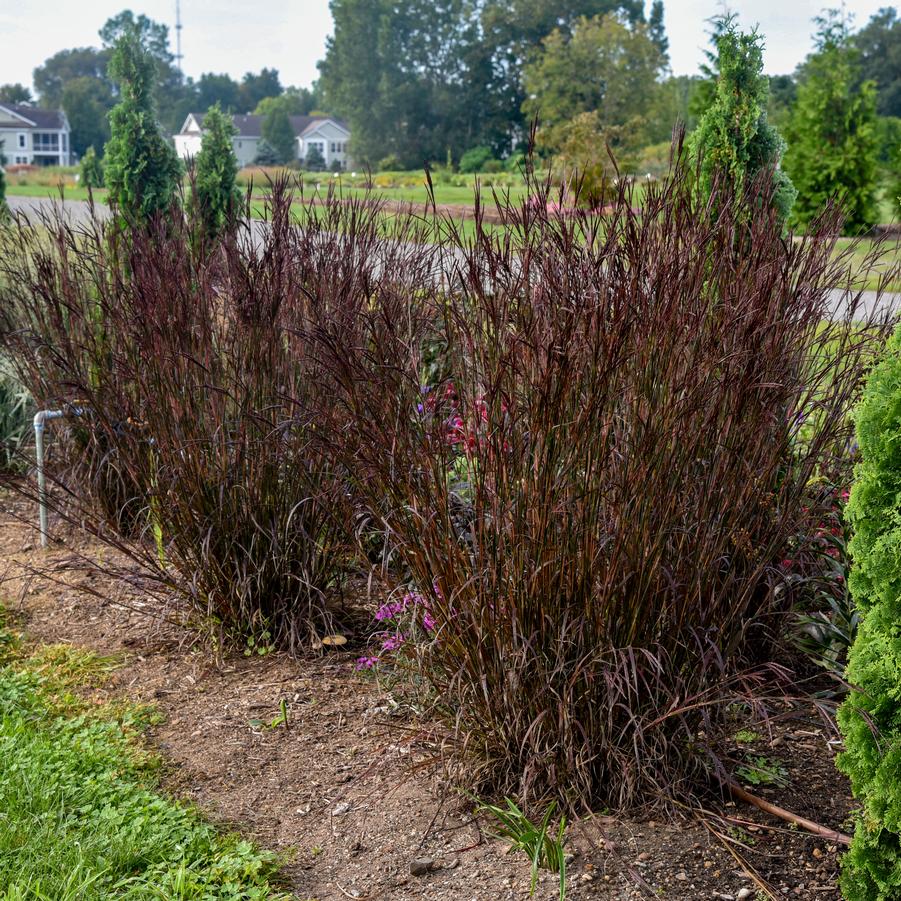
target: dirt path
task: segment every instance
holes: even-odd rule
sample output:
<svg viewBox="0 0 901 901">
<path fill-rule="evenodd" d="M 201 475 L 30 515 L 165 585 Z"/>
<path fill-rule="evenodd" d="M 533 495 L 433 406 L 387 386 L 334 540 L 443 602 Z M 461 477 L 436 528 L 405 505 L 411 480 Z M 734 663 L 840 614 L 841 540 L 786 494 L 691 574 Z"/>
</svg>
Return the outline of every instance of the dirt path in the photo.
<svg viewBox="0 0 901 901">
<path fill-rule="evenodd" d="M 36 548 L 34 533 L 15 517 L 31 517 L 31 508 L 7 494 L 0 494 L 0 600 L 24 615 L 31 638 L 44 642 L 67 642 L 123 657 L 123 665 L 100 691 L 156 704 L 164 719 L 151 736 L 167 762 L 169 788 L 196 803 L 214 820 L 234 825 L 264 845 L 290 855 L 286 872 L 297 898 L 327 901 L 346 899 L 520 899 L 529 897 L 529 865 L 473 822 L 459 795 L 449 788 L 424 726 L 371 677 L 356 673 L 349 654 L 297 661 L 278 655 L 263 658 L 229 654 L 219 661 L 187 631 L 154 618 L 151 602 L 110 582 L 101 571 L 113 552 L 58 527 L 67 543 L 44 553 Z M 754 898 L 753 884 L 723 845 L 695 820 L 675 823 L 619 821 L 604 816 L 570 829 L 569 899 L 628 899 L 648 896 L 636 886 L 636 875 L 663 898 L 688 900 Z M 741 853 L 774 884 L 780 898 L 837 899 L 835 847 L 815 837 L 801 835 L 753 810 L 728 806 L 724 812 L 747 822 L 732 829 Z M 847 786 L 832 768 L 830 748 L 820 727 L 795 724 L 767 740 L 767 754 L 784 758 L 790 788 L 766 797 L 832 827 L 840 826 L 850 808 Z M 534 897 L 559 898 L 556 878 L 544 876 Z M 288 713 L 288 727 L 269 728 L 284 700 Z M 431 860 L 427 874 L 411 876 L 411 862 Z"/>
</svg>

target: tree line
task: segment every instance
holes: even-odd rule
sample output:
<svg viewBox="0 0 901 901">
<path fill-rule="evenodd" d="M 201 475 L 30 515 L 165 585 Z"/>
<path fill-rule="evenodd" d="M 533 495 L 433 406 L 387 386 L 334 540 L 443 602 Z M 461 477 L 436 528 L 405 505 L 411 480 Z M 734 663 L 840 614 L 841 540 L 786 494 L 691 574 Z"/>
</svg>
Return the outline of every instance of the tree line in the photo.
<svg viewBox="0 0 901 901">
<path fill-rule="evenodd" d="M 314 89 L 282 86 L 277 69 L 264 67 L 259 73 L 247 72 L 239 82 L 227 74 L 205 73 L 196 80 L 182 76 L 170 47 L 169 27 L 146 16 L 126 10 L 106 21 L 98 32 L 101 46 L 66 49 L 54 54 L 34 70 L 33 81 L 36 98 L 28 86 L 17 84 L 0 85 L 0 102 L 36 104 L 43 108 L 64 110 L 70 124 L 72 150 L 80 159 L 91 146 L 99 154 L 110 137 L 109 113 L 119 100 L 117 81 L 109 70 L 116 42 L 125 34 L 133 34 L 153 63 L 153 81 L 160 124 L 167 135 L 177 133 L 189 113 L 205 111 L 217 103 L 226 112 L 268 114 L 277 109 L 279 116 L 308 114 L 321 104 Z"/>
<path fill-rule="evenodd" d="M 661 0 L 582 0 L 331 0 L 334 29 L 319 67 L 320 79 L 309 88 L 283 88 L 275 68 L 247 74 L 239 81 L 225 74 L 206 73 L 196 80 L 182 78 L 171 53 L 167 26 L 125 9 L 100 28 L 101 47 L 59 51 L 34 71 L 34 83 L 41 106 L 65 109 L 72 128 L 72 149 L 82 156 L 93 146 L 99 155 L 109 138 L 109 112 L 120 97 L 108 67 L 113 46 L 124 34 L 132 34 L 152 61 L 159 118 L 165 133 L 177 132 L 188 112 L 219 106 L 224 112 L 254 112 L 264 116 L 261 163 L 279 163 L 293 158 L 295 142 L 288 115 L 324 111 L 346 118 L 352 131 L 352 155 L 361 164 L 384 169 L 448 165 L 471 171 L 519 163 L 534 133 L 534 153 L 547 164 L 605 178 L 609 169 L 608 146 L 616 157 L 620 171 L 657 174 L 666 170 L 673 124 L 681 120 L 689 131 L 722 127 L 702 119 L 717 103 L 724 49 L 727 57 L 753 75 L 754 103 L 736 112 L 759 118 L 759 138 L 743 152 L 761 153 L 781 168 L 794 186 L 793 221 L 804 225 L 828 196 L 842 193 L 854 228 L 877 221 L 880 184 L 887 199 L 901 195 L 901 20 L 893 7 L 880 10 L 858 31 L 840 12 L 826 14 L 815 22 L 814 50 L 792 75 L 763 76 L 764 37 L 755 32 L 738 38 L 734 20 L 724 17 L 712 22 L 712 48 L 698 76 L 674 76 L 670 71 Z M 29 102 L 31 91 L 21 85 L 0 86 L 0 101 Z"/>
</svg>

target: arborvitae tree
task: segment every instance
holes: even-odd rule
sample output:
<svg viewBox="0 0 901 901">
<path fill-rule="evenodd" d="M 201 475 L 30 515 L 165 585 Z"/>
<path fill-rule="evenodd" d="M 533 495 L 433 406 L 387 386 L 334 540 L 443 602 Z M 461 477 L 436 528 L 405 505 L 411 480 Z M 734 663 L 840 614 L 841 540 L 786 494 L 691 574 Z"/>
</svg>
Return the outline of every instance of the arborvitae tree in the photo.
<svg viewBox="0 0 901 901">
<path fill-rule="evenodd" d="M 264 117 L 261 128 L 261 138 L 274 148 L 279 157 L 278 162 L 287 163 L 297 158 L 297 150 L 296 137 L 288 115 L 283 108 L 275 107 Z"/>
<path fill-rule="evenodd" d="M 845 739 L 845 750 L 838 758 L 839 768 L 849 776 L 855 796 L 862 802 L 851 847 L 843 862 L 842 889 L 846 901 L 899 901 L 901 897 L 901 674 L 901 643 L 898 639 L 898 624 L 901 620 L 901 441 L 901 328 L 888 343 L 885 359 L 872 370 L 855 417 L 860 459 L 846 512 L 854 532 L 849 547 L 852 559 L 849 587 L 862 619 L 849 655 L 847 679 L 855 687 L 839 711 L 838 721 Z"/>
<path fill-rule="evenodd" d="M 155 63 L 132 32 L 126 32 L 118 39 L 110 61 L 109 73 L 119 86 L 120 101 L 110 113 L 111 136 L 105 150 L 105 180 L 109 190 L 109 200 L 130 222 L 144 221 L 170 208 L 175 199 L 181 173 L 181 165 L 173 147 L 163 134 L 156 118 L 154 98 Z"/>
<path fill-rule="evenodd" d="M 785 166 L 798 190 L 793 219 L 804 227 L 831 198 L 837 197 L 844 205 L 847 231 L 853 233 L 872 225 L 876 219 L 877 140 L 876 119 L 876 88 L 869 80 L 856 88 L 856 55 L 847 21 L 835 12 L 819 20 L 814 53 L 806 62 L 788 132 L 789 144 Z"/>
<path fill-rule="evenodd" d="M 93 146 L 89 146 L 81 160 L 80 165 L 81 182 L 84 187 L 89 188 L 97 188 L 102 187 L 104 182 L 103 167 L 101 161 L 97 155 Z"/>
<path fill-rule="evenodd" d="M 763 74 L 763 39 L 757 32 L 745 33 L 738 30 L 733 19 L 729 17 L 717 24 L 715 32 L 717 81 L 712 101 L 688 143 L 693 159 L 700 160 L 702 190 L 709 193 L 716 177 L 728 176 L 739 192 L 763 170 L 772 170 L 775 182 L 773 202 L 782 221 L 786 220 L 791 210 L 796 193 L 791 181 L 779 167 L 786 143 L 767 119 L 768 79 Z"/>
<path fill-rule="evenodd" d="M 232 139 L 236 130 L 230 117 L 223 113 L 219 105 L 215 103 L 204 116 L 202 146 L 195 162 L 194 200 L 205 234 L 209 237 L 217 236 L 229 220 L 234 216 L 240 197 L 236 182 L 238 166 Z"/>
</svg>

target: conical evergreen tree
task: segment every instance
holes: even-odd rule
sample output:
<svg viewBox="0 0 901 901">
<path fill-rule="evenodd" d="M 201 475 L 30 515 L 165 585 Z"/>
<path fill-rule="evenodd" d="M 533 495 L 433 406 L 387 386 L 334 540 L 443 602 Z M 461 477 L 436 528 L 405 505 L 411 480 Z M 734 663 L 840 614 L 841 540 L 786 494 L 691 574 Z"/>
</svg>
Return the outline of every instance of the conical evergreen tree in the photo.
<svg viewBox="0 0 901 901">
<path fill-rule="evenodd" d="M 814 54 L 807 60 L 788 131 L 789 144 L 784 164 L 799 192 L 792 219 L 800 226 L 806 226 L 831 198 L 838 198 L 845 207 L 846 231 L 854 234 L 876 222 L 877 137 L 876 126 L 876 89 L 873 82 L 865 82 L 856 88 L 856 55 L 847 21 L 834 12 L 828 18 L 820 19 Z"/>
<path fill-rule="evenodd" d="M 773 169 L 775 184 L 774 203 L 782 222 L 786 220 L 791 210 L 796 193 L 791 181 L 779 167 L 785 144 L 778 132 L 767 120 L 766 109 L 769 87 L 767 78 L 763 74 L 763 39 L 757 32 L 743 33 L 738 30 L 732 17 L 728 17 L 716 23 L 715 32 L 717 82 L 712 101 L 690 139 L 689 148 L 694 160 L 700 160 L 702 190 L 710 194 L 715 177 L 725 175 L 730 178 L 738 193 L 763 170 Z"/>
<path fill-rule="evenodd" d="M 105 177 L 110 201 L 129 222 L 141 222 L 169 209 L 175 199 L 181 173 L 181 165 L 173 147 L 163 134 L 157 121 L 153 94 L 156 72 L 154 60 L 143 49 L 136 35 L 126 32 L 117 42 L 109 64 L 109 73 L 119 86 L 120 101 L 110 112 L 111 137 L 105 148 Z"/>
<path fill-rule="evenodd" d="M 217 103 L 208 110 L 204 118 L 202 146 L 195 162 L 194 200 L 205 234 L 212 238 L 218 235 L 235 213 L 240 197 L 236 182 L 238 164 L 233 145 L 234 126 L 230 117 L 225 114 Z"/>
</svg>

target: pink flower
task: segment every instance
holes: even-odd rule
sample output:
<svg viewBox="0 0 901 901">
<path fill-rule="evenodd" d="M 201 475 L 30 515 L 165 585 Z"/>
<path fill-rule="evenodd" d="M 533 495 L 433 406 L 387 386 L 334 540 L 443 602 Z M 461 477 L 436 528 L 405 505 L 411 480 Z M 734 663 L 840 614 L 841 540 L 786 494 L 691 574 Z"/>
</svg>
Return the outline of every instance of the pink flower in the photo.
<svg viewBox="0 0 901 901">
<path fill-rule="evenodd" d="M 355 669 L 359 671 L 364 670 L 371 669 L 379 663 L 379 656 L 364 656 L 359 658 L 356 663 Z"/>
<path fill-rule="evenodd" d="M 382 645 L 382 650 L 389 653 L 398 650 L 403 644 L 405 640 L 405 636 L 401 635 L 394 635 L 396 636 L 391 636 L 383 640 Z"/>
</svg>

